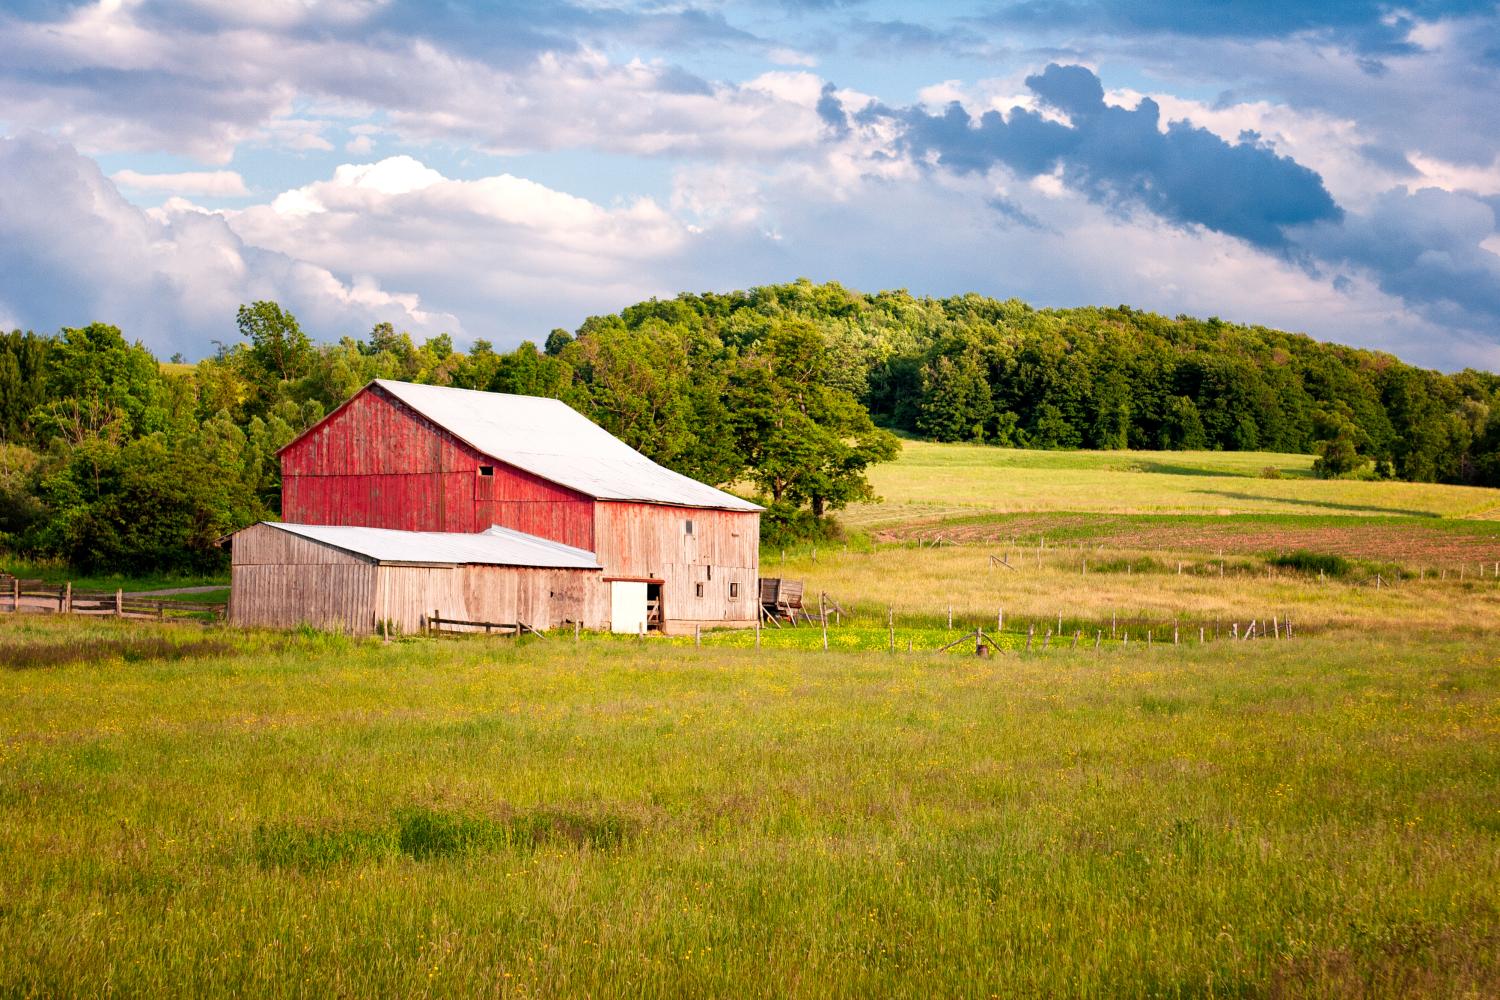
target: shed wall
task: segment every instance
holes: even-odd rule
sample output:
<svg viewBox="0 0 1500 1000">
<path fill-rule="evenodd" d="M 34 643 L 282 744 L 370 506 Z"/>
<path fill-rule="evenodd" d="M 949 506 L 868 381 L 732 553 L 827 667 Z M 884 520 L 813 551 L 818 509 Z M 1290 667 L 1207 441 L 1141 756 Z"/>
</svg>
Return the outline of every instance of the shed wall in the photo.
<svg viewBox="0 0 1500 1000">
<path fill-rule="evenodd" d="M 596 554 L 607 578 L 661 579 L 663 612 L 669 631 L 681 631 L 694 625 L 752 624 L 757 616 L 757 588 L 759 544 L 759 513 L 680 508 L 643 503 L 600 501 L 595 504 Z M 691 535 L 685 527 L 688 520 L 694 522 Z"/>
<path fill-rule="evenodd" d="M 376 388 L 366 388 L 282 452 L 282 517 L 294 523 L 367 526 L 407 530 L 478 532 L 497 524 L 592 551 L 594 500 L 481 454 Z M 493 475 L 480 476 L 481 467 L 491 467 Z"/>
<path fill-rule="evenodd" d="M 379 618 L 388 619 L 405 632 L 420 631 L 434 610 L 441 618 L 502 623 L 522 622 L 542 631 L 576 620 L 589 629 L 601 628 L 608 615 L 602 608 L 601 574 L 596 570 L 572 570 L 470 565 L 426 567 L 384 565 L 379 567 L 376 599 Z"/>
<path fill-rule="evenodd" d="M 235 534 L 232 543 L 231 590 L 227 617 L 235 625 L 291 628 L 304 623 L 318 628 L 359 633 L 369 633 L 374 627 L 376 567 L 373 562 L 264 525 L 255 525 Z"/>
</svg>

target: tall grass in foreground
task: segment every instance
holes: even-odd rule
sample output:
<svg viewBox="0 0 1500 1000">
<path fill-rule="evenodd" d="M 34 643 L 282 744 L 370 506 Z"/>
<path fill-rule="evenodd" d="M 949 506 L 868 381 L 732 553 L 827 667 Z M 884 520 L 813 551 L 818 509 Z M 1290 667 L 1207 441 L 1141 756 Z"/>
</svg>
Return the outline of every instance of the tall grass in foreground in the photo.
<svg viewBox="0 0 1500 1000">
<path fill-rule="evenodd" d="M 1495 995 L 1500 989 L 1500 665 L 1494 649 L 1433 638 L 1403 642 L 1349 633 L 1302 641 L 996 658 L 778 653 L 621 642 L 374 643 L 320 636 L 286 639 L 223 632 L 240 650 L 197 657 L 0 671 L 0 990 L 5 995 L 1028 996 Z M 0 623 L 0 642 L 99 640 L 171 629 L 31 619 Z"/>
</svg>

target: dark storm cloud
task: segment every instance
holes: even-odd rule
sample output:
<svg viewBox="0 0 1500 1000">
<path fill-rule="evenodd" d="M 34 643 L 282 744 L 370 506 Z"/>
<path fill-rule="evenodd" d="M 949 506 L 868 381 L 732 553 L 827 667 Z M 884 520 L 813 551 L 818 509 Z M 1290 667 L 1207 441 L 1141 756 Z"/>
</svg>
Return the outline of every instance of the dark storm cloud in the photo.
<svg viewBox="0 0 1500 1000">
<path fill-rule="evenodd" d="M 1500 258 L 1480 245 L 1495 232 L 1500 199 L 1430 188 L 1414 191 L 1399 187 L 1380 196 L 1369 210 L 1349 214 L 1339 226 L 1315 225 L 1296 235 L 1300 245 L 1324 262 L 1357 266 L 1372 274 L 1383 291 L 1407 301 L 1437 321 L 1484 331 L 1493 339 L 1500 328 Z"/>
<path fill-rule="evenodd" d="M 1006 117 L 993 110 L 975 118 L 956 102 L 935 116 L 919 108 L 896 110 L 876 107 L 861 113 L 864 118 L 893 117 L 904 125 L 900 143 L 916 160 L 931 160 L 958 173 L 982 172 L 998 164 L 1027 179 L 1060 168 L 1065 183 L 1097 202 L 1119 208 L 1142 207 L 1173 223 L 1200 225 L 1270 250 L 1287 248 L 1286 228 L 1319 221 L 1336 221 L 1342 214 L 1317 173 L 1272 150 L 1251 133 L 1233 144 L 1185 122 L 1172 122 L 1162 133 L 1157 103 L 1144 98 L 1133 110 L 1106 105 L 1101 80 L 1085 67 L 1051 65 L 1025 82 L 1041 102 L 1068 116 L 1067 124 L 1017 106 Z"/>
</svg>

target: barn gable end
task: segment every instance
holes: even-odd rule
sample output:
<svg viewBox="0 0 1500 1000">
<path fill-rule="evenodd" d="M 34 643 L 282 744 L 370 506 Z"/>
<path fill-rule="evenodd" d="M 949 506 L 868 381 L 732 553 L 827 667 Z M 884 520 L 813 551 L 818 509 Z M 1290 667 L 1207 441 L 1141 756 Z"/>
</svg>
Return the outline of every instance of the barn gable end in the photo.
<svg viewBox="0 0 1500 1000">
<path fill-rule="evenodd" d="M 414 531 L 477 532 L 495 524 L 585 549 L 593 550 L 593 499 L 484 455 L 374 385 L 365 389 L 282 450 L 282 517 L 290 523 L 352 525 Z"/>
</svg>

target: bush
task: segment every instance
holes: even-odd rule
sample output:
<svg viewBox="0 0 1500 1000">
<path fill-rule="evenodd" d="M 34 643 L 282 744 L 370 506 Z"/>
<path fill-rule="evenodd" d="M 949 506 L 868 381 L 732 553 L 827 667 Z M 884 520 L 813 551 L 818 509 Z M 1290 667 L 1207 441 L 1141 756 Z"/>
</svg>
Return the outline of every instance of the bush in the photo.
<svg viewBox="0 0 1500 1000">
<path fill-rule="evenodd" d="M 1260 473 L 1260 478 L 1271 480 L 1279 480 L 1284 478 L 1280 468 L 1273 466 L 1265 466 Z"/>
<path fill-rule="evenodd" d="M 768 505 L 761 516 L 761 543 L 771 547 L 791 547 L 806 543 L 827 542 L 841 537 L 842 532 L 838 524 L 830 517 L 816 517 L 808 510 L 802 509 L 784 501 Z"/>
<path fill-rule="evenodd" d="M 1299 550 L 1294 552 L 1280 554 L 1268 560 L 1269 565 L 1309 573 L 1321 572 L 1326 575 L 1339 577 L 1347 575 L 1353 571 L 1354 563 L 1340 556 Z"/>
</svg>

